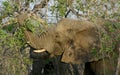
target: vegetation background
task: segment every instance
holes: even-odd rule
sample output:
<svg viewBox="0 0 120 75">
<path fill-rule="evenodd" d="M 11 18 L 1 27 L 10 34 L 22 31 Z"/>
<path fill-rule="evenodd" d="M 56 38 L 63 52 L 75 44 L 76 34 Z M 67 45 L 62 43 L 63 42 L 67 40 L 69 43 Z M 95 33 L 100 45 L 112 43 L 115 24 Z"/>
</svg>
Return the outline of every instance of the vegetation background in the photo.
<svg viewBox="0 0 120 75">
<path fill-rule="evenodd" d="M 65 18 L 84 19 L 88 20 L 91 19 L 93 20 L 97 18 L 102 18 L 112 20 L 118 22 L 120 22 L 120 0 L 4 0 L 0 2 L 0 75 L 28 75 L 29 72 L 31 68 L 32 63 L 32 59 L 30 59 L 29 54 L 29 48 L 24 39 L 24 37 L 23 30 L 26 28 L 39 35 L 40 33 L 44 32 L 44 31 L 47 27 L 52 25 L 58 22 L 60 19 Z M 108 51 L 112 50 L 109 47 Z"/>
</svg>

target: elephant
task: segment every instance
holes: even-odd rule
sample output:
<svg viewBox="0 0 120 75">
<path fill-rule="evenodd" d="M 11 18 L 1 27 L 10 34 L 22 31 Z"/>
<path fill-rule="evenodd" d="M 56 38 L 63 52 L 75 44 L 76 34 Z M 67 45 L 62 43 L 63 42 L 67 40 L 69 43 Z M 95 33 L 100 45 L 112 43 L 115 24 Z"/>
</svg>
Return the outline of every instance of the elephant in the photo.
<svg viewBox="0 0 120 75">
<path fill-rule="evenodd" d="M 62 20 L 52 27 L 47 29 L 46 32 L 43 33 L 39 36 L 38 36 L 27 30 L 24 31 L 24 33 L 26 40 L 31 47 L 35 49 L 35 50 L 32 51 L 32 56 L 35 58 L 42 58 L 43 60 L 47 58 L 50 58 L 56 56 L 61 56 L 61 62 L 73 64 L 83 64 L 84 66 L 83 70 L 84 69 L 88 67 L 85 66 L 85 63 L 89 63 L 90 68 L 94 73 L 94 75 L 105 75 L 107 74 L 99 73 L 99 69 L 100 71 L 101 70 L 106 67 L 102 66 L 101 67 L 100 69 L 97 66 L 97 70 L 94 66 L 96 65 L 100 66 L 103 61 L 104 57 L 105 59 L 104 61 L 108 63 L 109 62 L 110 62 L 109 58 L 106 56 L 98 58 L 93 54 L 93 49 L 96 49 L 96 53 L 97 51 L 99 54 L 101 47 L 101 32 L 102 34 L 105 33 L 105 34 L 107 33 L 109 34 L 108 30 L 109 29 L 104 26 L 105 21 L 104 20 L 100 21 L 98 20 L 94 22 L 85 20 L 80 20 L 66 19 L 62 19 Z M 115 72 L 115 70 L 114 66 L 110 65 L 108 65 L 109 69 L 111 73 L 108 75 L 113 75 L 113 72 Z M 91 74 L 82 73 L 77 75 L 90 75 Z M 97 64 L 95 63 L 98 62 Z"/>
<path fill-rule="evenodd" d="M 63 55 L 61 54 L 65 55 L 62 53 L 66 53 L 67 50 L 72 50 L 73 47 L 77 48 L 74 50 L 77 50 L 82 51 L 78 49 L 80 49 L 80 47 L 86 50 L 83 54 L 85 53 L 89 53 L 90 50 L 87 50 L 94 45 L 94 47 L 98 45 L 99 41 L 98 37 L 97 30 L 94 25 L 94 24 L 88 21 L 84 22 L 85 21 L 78 22 L 80 21 L 75 20 L 75 23 L 74 20 L 64 19 L 62 21 L 57 24 L 59 25 L 57 25 L 52 28 L 47 30 L 46 33 L 41 34 L 41 36 L 40 37 L 35 35 L 32 32 L 28 31 L 24 31 L 27 42 L 29 42 L 29 45 L 36 49 L 40 50 L 41 49 L 46 49 L 47 52 L 51 54 L 50 55 L 51 57 L 55 55 Z M 68 20 L 68 23 L 67 24 L 63 22 L 67 22 Z M 85 42 L 81 40 L 84 40 L 82 39 L 86 40 Z M 80 42 L 84 44 L 82 44 L 78 43 Z M 75 63 L 77 62 L 73 62 L 71 63 Z M 79 37 L 81 38 L 78 38 Z M 68 52 L 69 54 L 69 51 Z M 63 60 L 64 62 L 64 59 Z"/>
</svg>

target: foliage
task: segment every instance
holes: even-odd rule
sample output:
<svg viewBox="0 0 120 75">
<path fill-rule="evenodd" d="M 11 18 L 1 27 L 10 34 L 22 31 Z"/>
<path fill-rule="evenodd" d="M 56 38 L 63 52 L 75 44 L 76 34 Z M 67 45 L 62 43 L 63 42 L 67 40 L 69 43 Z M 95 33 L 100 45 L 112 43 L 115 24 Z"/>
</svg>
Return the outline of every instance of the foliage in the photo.
<svg viewBox="0 0 120 75">
<path fill-rule="evenodd" d="M 27 47 L 26 41 L 24 39 L 24 29 L 27 29 L 33 32 L 36 32 L 40 27 L 40 25 L 43 25 L 37 20 L 32 19 L 34 18 L 26 18 L 25 23 L 24 21 L 24 25 L 22 28 L 17 21 L 16 23 L 16 15 L 13 13 L 17 11 L 14 8 L 15 4 L 14 6 L 14 2 L 12 6 L 11 2 L 7 1 L 6 1 L 4 2 L 3 3 L 3 8 L 5 13 L 0 12 L 1 16 L 0 14 L 1 19 L 0 28 L 0 43 L 1 41 L 0 46 L 0 70 L 1 68 L 0 73 L 0 75 L 28 75 L 30 67 L 28 67 L 32 64 L 32 60 L 29 57 L 29 47 Z M 40 30 L 38 31 L 40 32 L 42 30 L 44 30 L 42 29 Z M 7 25 L 6 23 L 7 21 Z"/>
<path fill-rule="evenodd" d="M 29 59 L 29 50 L 27 46 L 26 42 L 24 39 L 24 32 L 23 34 L 24 29 L 27 29 L 33 32 L 38 34 L 39 33 L 44 32 L 45 29 L 47 25 L 47 24 L 45 21 L 44 23 L 39 19 L 41 15 L 35 19 L 33 14 L 31 18 L 31 16 L 27 16 L 31 13 L 28 12 L 36 13 L 36 11 L 32 10 L 27 10 L 30 9 L 30 3 L 35 2 L 37 2 L 37 0 L 6 0 L 1 4 L 2 9 L 0 9 L 0 75 L 27 75 L 28 73 L 28 67 L 32 64 L 32 60 Z M 58 18 L 65 17 L 66 13 L 72 8 L 76 11 L 74 12 L 72 9 L 72 13 L 78 17 L 79 18 L 87 18 L 94 19 L 99 17 L 111 19 L 120 19 L 120 13 L 119 15 L 120 9 L 120 1 L 118 0 L 53 0 L 54 2 L 54 3 L 50 8 L 54 15 L 56 12 L 57 14 L 58 15 L 54 16 Z M 101 41 L 101 49 L 99 53 L 100 54 L 96 54 L 98 50 L 94 49 L 93 50 L 93 54 L 99 55 L 105 56 L 106 54 L 111 55 L 113 52 L 115 41 L 117 41 L 120 39 L 120 35 L 116 35 L 120 33 L 120 30 L 119 32 L 115 30 L 116 27 L 118 31 L 120 28 L 120 24 L 117 22 L 114 23 L 108 22 L 105 24 L 108 28 L 107 31 L 113 34 L 105 34 L 102 30 L 100 38 L 102 38 Z M 28 13 L 23 16 L 19 13 Z M 18 16 L 22 16 L 20 18 L 21 21 L 18 20 Z M 78 12 L 82 12 L 81 16 L 80 16 L 76 14 L 81 14 Z M 49 60 L 45 62 L 48 63 Z M 20 22 L 24 21 L 23 22 L 23 23 Z M 22 25 L 22 26 L 20 25 L 21 23 Z M 38 12 L 40 11 L 39 9 Z M 16 14 L 17 12 L 17 16 Z"/>
<path fill-rule="evenodd" d="M 22 75 L 27 74 L 27 65 L 30 65 L 31 64 L 31 60 L 30 62 L 28 51 L 25 50 L 25 48 L 21 54 L 20 48 L 21 49 L 23 46 L 24 48 L 25 42 L 23 38 L 23 34 L 20 29 L 18 30 L 13 34 L 9 33 L 5 30 L 1 29 L 0 34 L 1 34 L 0 41 L 1 41 L 0 46 L 0 55 L 1 55 L 0 59 L 1 63 L 0 61 L 1 65 L 0 63 L 1 67 L 0 74 L 3 75 L 3 74 L 6 75 L 10 75 L 8 74 L 13 75 Z M 26 63 L 26 60 L 29 60 L 29 62 L 27 61 Z M 8 28 L 10 27 L 7 28 L 9 29 L 12 27 Z"/>
<path fill-rule="evenodd" d="M 93 56 L 97 57 L 97 59 L 99 59 L 105 57 L 109 57 L 110 59 L 114 58 L 112 59 L 117 59 L 118 55 L 119 54 L 115 51 L 116 47 L 115 47 L 118 41 L 120 41 L 120 33 L 119 35 L 120 31 L 120 23 L 119 22 L 105 21 L 104 26 L 106 27 L 103 27 L 105 30 L 100 31 L 100 36 L 99 34 L 100 42 L 100 49 L 98 53 L 98 49 L 94 48 L 93 48 L 92 52 Z"/>
<path fill-rule="evenodd" d="M 72 13 L 78 17 L 80 18 L 84 17 L 89 18 L 99 18 L 97 17 L 106 18 L 110 18 L 108 19 L 112 18 L 116 18 L 115 17 L 119 18 L 119 17 L 120 5 L 119 7 L 120 1 L 118 0 L 113 0 L 115 1 L 111 0 L 54 0 L 55 2 L 53 6 L 52 7 L 54 13 L 54 11 L 59 13 L 58 14 L 61 18 L 61 16 L 64 17 L 65 15 L 68 11 L 68 10 L 72 8 L 73 10 L 74 8 L 74 12 L 72 9 Z M 76 15 L 76 14 L 80 14 L 81 15 Z"/>
<path fill-rule="evenodd" d="M 62 17 L 64 17 L 65 13 L 66 15 L 67 7 L 67 0 L 55 0 L 55 5 L 52 6 L 52 9 L 53 13 L 57 13 L 55 12 L 60 13 L 58 14 Z"/>
</svg>

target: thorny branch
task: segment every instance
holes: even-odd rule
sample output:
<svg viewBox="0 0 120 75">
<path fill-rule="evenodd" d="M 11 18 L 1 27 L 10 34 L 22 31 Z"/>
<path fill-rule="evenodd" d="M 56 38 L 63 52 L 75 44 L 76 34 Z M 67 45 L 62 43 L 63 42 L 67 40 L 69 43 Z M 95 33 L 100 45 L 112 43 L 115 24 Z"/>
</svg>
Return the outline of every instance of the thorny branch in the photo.
<svg viewBox="0 0 120 75">
<path fill-rule="evenodd" d="M 73 13 L 77 16 L 86 17 L 89 15 L 81 14 L 78 12 L 72 7 L 70 7 L 70 9 L 72 12 Z"/>
<path fill-rule="evenodd" d="M 43 0 L 40 4 L 36 4 L 33 9 L 34 12 L 37 12 L 40 8 L 44 8 L 47 4 L 49 1 L 50 0 Z"/>
</svg>

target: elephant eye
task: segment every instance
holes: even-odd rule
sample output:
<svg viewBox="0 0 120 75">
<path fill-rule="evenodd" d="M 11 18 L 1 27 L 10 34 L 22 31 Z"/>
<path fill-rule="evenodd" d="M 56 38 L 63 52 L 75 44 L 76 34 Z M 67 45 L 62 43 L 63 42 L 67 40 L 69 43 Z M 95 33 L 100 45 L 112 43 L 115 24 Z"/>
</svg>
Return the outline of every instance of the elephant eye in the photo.
<svg viewBox="0 0 120 75">
<path fill-rule="evenodd" d="M 69 33 L 72 32 L 72 29 L 67 29 L 68 34 Z"/>
<path fill-rule="evenodd" d="M 71 52 L 70 52 L 68 52 L 68 56 L 70 56 L 71 58 L 72 54 Z"/>
<path fill-rule="evenodd" d="M 57 32 L 55 36 L 57 39 L 59 36 L 59 34 Z"/>
<path fill-rule="evenodd" d="M 56 36 L 56 38 L 60 36 L 56 35 L 55 38 Z"/>
<path fill-rule="evenodd" d="M 56 44 L 60 46 L 61 46 L 61 42 L 60 41 L 56 41 Z"/>
</svg>

